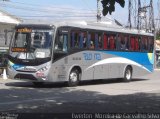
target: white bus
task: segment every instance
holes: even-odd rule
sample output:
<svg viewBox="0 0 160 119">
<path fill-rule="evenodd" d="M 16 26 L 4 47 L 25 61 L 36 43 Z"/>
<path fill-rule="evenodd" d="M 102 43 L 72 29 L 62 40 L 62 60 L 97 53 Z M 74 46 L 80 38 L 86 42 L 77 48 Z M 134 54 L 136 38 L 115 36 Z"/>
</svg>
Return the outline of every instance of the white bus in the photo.
<svg viewBox="0 0 160 119">
<path fill-rule="evenodd" d="M 154 35 L 151 33 L 139 32 L 141 31 L 126 29 L 115 25 L 109 25 L 104 23 L 84 22 L 61 22 L 50 25 L 44 24 L 22 24 L 15 27 L 15 31 L 12 39 L 9 51 L 9 64 L 8 69 L 9 77 L 15 79 L 29 81 L 33 82 L 35 85 L 39 85 L 45 82 L 68 82 L 69 86 L 76 86 L 81 81 L 86 80 L 109 79 L 119 78 L 125 81 L 129 81 L 133 78 L 150 73 L 154 70 L 153 65 L 154 67 Z"/>
</svg>

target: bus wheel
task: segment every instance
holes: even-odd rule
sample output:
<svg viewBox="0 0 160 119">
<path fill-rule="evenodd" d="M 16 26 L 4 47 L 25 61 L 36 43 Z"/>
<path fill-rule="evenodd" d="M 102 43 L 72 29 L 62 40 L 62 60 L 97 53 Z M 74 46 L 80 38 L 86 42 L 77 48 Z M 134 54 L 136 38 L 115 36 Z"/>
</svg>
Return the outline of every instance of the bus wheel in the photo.
<svg viewBox="0 0 160 119">
<path fill-rule="evenodd" d="M 43 86 L 44 83 L 42 82 L 32 82 L 35 86 L 40 87 L 38 86 Z"/>
<path fill-rule="evenodd" d="M 79 79 L 80 75 L 78 70 L 74 69 L 72 70 L 71 71 L 69 77 L 68 85 L 71 87 L 76 86 L 78 85 L 79 81 Z"/>
<path fill-rule="evenodd" d="M 123 80 L 126 82 L 127 82 L 131 81 L 132 77 L 132 68 L 129 66 L 125 69 L 124 76 Z"/>
</svg>

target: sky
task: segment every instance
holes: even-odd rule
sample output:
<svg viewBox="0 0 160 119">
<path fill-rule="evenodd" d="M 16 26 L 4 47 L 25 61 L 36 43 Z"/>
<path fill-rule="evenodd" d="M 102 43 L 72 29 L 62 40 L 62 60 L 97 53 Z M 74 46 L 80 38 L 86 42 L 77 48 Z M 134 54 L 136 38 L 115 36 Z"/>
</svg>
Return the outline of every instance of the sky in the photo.
<svg viewBox="0 0 160 119">
<path fill-rule="evenodd" d="M 69 20 L 71 19 L 90 20 L 96 20 L 97 0 L 8 0 L 4 2 L 3 0 L 0 0 L 0 9 L 5 11 L 22 19 L 27 20 L 37 20 L 41 21 L 46 20 L 53 20 L 57 21 L 63 19 Z M 125 7 L 126 8 L 121 8 L 117 3 L 116 6 L 116 10 L 112 15 L 108 15 L 104 17 L 102 16 L 104 20 L 113 19 L 115 19 L 119 21 L 119 22 L 123 24 L 127 24 L 128 16 L 128 0 L 126 0 Z M 157 17 L 158 12 L 157 5 L 157 1 L 159 0 L 153 0 L 154 4 L 155 17 Z M 146 4 L 150 1 L 148 0 L 141 0 L 142 2 L 142 4 Z"/>
</svg>

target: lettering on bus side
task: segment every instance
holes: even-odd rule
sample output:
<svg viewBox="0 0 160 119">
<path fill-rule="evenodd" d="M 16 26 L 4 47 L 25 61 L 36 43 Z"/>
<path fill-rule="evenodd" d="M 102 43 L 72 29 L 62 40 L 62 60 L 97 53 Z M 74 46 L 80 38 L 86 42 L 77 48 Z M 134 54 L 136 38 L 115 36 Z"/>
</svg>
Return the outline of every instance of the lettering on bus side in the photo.
<svg viewBox="0 0 160 119">
<path fill-rule="evenodd" d="M 84 59 L 85 60 L 101 60 L 101 56 L 100 53 L 83 53 Z"/>
</svg>

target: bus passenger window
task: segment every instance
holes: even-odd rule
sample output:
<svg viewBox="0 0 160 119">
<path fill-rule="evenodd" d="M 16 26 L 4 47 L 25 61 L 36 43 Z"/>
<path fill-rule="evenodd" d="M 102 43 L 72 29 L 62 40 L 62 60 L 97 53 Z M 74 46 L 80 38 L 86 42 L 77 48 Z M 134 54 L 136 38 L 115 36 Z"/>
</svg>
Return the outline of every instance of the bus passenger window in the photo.
<svg viewBox="0 0 160 119">
<path fill-rule="evenodd" d="M 87 46 L 91 49 L 102 49 L 102 37 L 100 33 L 93 33 L 95 32 L 88 34 L 88 41 L 89 45 L 88 43 L 89 46 Z"/>
<path fill-rule="evenodd" d="M 86 32 L 80 32 L 79 35 L 80 35 L 79 44 L 79 48 L 87 48 L 87 43 Z"/>
<path fill-rule="evenodd" d="M 121 50 L 126 50 L 126 44 L 125 39 L 121 39 Z"/>
<path fill-rule="evenodd" d="M 78 48 L 79 47 L 79 43 L 80 39 L 81 36 L 80 36 L 78 31 L 71 31 L 71 48 Z"/>
<path fill-rule="evenodd" d="M 87 48 L 87 40 L 86 33 L 84 33 L 83 42 L 83 48 Z"/>
<path fill-rule="evenodd" d="M 129 48 L 128 44 L 129 46 L 128 42 L 129 44 L 129 40 L 127 39 L 129 39 L 127 35 L 120 34 L 118 35 L 117 36 L 117 42 L 116 46 L 117 44 L 117 49 L 120 50 L 125 51 L 123 50 L 128 50 Z"/>
<path fill-rule="evenodd" d="M 125 42 L 125 50 L 129 50 L 129 36 L 127 34 L 124 38 Z"/>
<path fill-rule="evenodd" d="M 121 46 L 123 50 L 128 50 L 129 48 L 129 36 L 127 34 L 124 38 L 124 42 L 126 44 L 123 46 L 124 45 Z"/>
<path fill-rule="evenodd" d="M 67 51 L 67 47 L 68 35 L 64 35 L 63 44 L 63 51 L 66 52 Z"/>
<path fill-rule="evenodd" d="M 115 40 L 114 36 L 110 36 L 109 39 L 109 46 L 110 50 L 114 50 L 115 48 Z"/>
<path fill-rule="evenodd" d="M 106 34 L 104 34 L 103 41 L 103 45 L 104 49 L 108 49 L 108 38 Z"/>
<path fill-rule="evenodd" d="M 98 49 L 98 34 L 96 32 L 95 37 L 95 48 Z"/>
<path fill-rule="evenodd" d="M 87 46 L 87 42 L 86 33 L 85 32 L 77 31 L 71 31 L 71 40 L 70 44 L 71 48 L 86 48 Z"/>
<path fill-rule="evenodd" d="M 135 41 L 135 51 L 139 51 L 139 40 L 136 36 Z"/>
<path fill-rule="evenodd" d="M 98 49 L 102 49 L 102 37 L 100 33 L 98 36 Z"/>
<path fill-rule="evenodd" d="M 90 48 L 93 49 L 94 49 L 94 43 L 92 39 L 90 43 Z"/>
<path fill-rule="evenodd" d="M 74 44 L 74 48 L 78 48 L 79 46 L 79 34 L 77 32 L 75 35 Z"/>
<path fill-rule="evenodd" d="M 130 40 L 130 50 L 133 51 L 134 51 L 135 45 L 135 41 L 134 43 L 135 38 L 133 37 L 131 37 Z"/>
<path fill-rule="evenodd" d="M 56 39 L 55 45 L 55 49 L 58 50 L 62 50 L 63 48 L 63 35 L 62 34 L 58 36 L 60 37 Z"/>
<path fill-rule="evenodd" d="M 143 37 L 141 43 L 141 50 L 142 52 L 146 52 L 148 49 L 148 44 L 147 37 Z"/>
<path fill-rule="evenodd" d="M 90 48 L 90 43 L 91 45 L 90 41 L 91 43 L 91 34 L 88 34 L 87 39 L 88 39 L 87 42 L 87 47 Z"/>
<path fill-rule="evenodd" d="M 73 48 L 74 46 L 74 39 L 75 33 L 73 32 L 71 32 L 71 36 L 70 47 Z"/>
<path fill-rule="evenodd" d="M 79 34 L 79 46 L 77 47 L 82 48 L 83 48 L 83 36 L 84 38 L 83 34 L 84 35 L 81 31 Z"/>
<path fill-rule="evenodd" d="M 95 34 L 93 33 L 91 33 L 90 45 L 90 49 L 94 49 L 95 47 Z"/>
<path fill-rule="evenodd" d="M 66 52 L 67 51 L 67 47 L 68 35 L 66 34 L 60 34 L 56 40 L 55 43 L 55 50 L 59 51 L 63 51 Z"/>
<path fill-rule="evenodd" d="M 149 44 L 148 42 L 149 49 L 148 47 L 149 52 L 153 52 L 154 44 L 154 38 L 153 40 L 150 36 L 148 40 Z"/>
<path fill-rule="evenodd" d="M 118 51 L 119 50 L 121 50 L 121 35 L 119 33 L 117 36 L 117 43 L 116 43 Z"/>
</svg>

